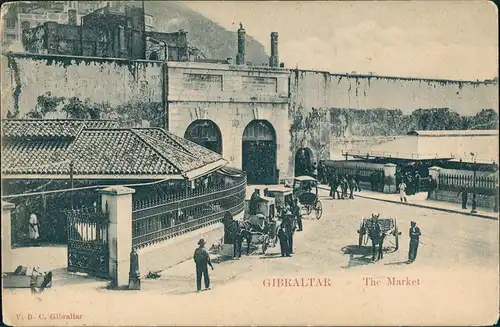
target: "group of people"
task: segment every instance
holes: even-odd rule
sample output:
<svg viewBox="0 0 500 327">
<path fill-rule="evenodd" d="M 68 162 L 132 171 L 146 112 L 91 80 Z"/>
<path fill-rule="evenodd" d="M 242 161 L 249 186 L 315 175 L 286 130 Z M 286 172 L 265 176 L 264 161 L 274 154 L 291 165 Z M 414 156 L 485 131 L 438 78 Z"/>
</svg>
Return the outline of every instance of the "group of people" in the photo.
<svg viewBox="0 0 500 327">
<path fill-rule="evenodd" d="M 380 214 L 373 213 L 371 219 L 370 223 L 368 227 L 368 236 L 370 237 L 372 244 L 372 261 L 383 259 L 383 244 L 385 236 L 391 231 L 384 231 L 384 230 L 379 220 Z M 407 263 L 412 263 L 416 260 L 418 247 L 420 243 L 421 232 L 415 221 L 411 221 L 410 225 L 409 234 L 410 238 L 408 255 L 408 259 Z"/>
<path fill-rule="evenodd" d="M 328 176 L 328 184 L 330 187 L 330 191 L 329 195 L 335 200 L 335 194 L 337 195 L 337 199 L 344 199 L 348 198 L 350 199 L 354 199 L 353 195 L 355 191 L 360 192 L 361 190 L 360 185 L 359 187 L 360 176 L 358 172 L 354 175 L 345 175 L 334 173 Z M 340 187 L 340 193 L 339 190 L 339 185 Z"/>
<path fill-rule="evenodd" d="M 420 174 L 418 170 L 402 172 L 398 167 L 395 177 L 396 179 L 396 184 L 398 187 L 398 192 L 400 189 L 400 185 L 404 184 L 405 190 L 406 195 L 413 195 L 419 192 L 420 188 L 420 184 L 421 178 Z"/>
</svg>

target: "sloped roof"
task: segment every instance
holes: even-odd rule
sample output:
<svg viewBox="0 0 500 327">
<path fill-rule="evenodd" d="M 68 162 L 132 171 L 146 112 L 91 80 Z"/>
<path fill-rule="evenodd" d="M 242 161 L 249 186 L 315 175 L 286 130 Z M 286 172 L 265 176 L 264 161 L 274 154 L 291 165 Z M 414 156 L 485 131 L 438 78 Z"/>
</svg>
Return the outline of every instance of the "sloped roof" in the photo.
<svg viewBox="0 0 500 327">
<path fill-rule="evenodd" d="M 420 136 L 493 136 L 499 134 L 498 130 L 414 130 L 407 133 L 407 135 Z"/>
<path fill-rule="evenodd" d="M 38 119 L 29 119 L 23 120 L 19 119 L 10 119 L 6 120 L 2 120 L 2 138 L 16 138 L 27 139 L 40 138 L 44 139 L 51 138 L 75 138 L 83 128 L 114 128 L 119 127 L 118 122 L 110 120 L 81 120 L 73 119 L 69 120 L 53 119 L 48 119 L 44 120 Z"/>
<path fill-rule="evenodd" d="M 123 178 L 127 177 L 149 179 L 180 178 L 186 177 L 191 179 L 205 173 L 207 169 L 213 170 L 222 167 L 227 163 L 220 155 L 194 143 L 175 136 L 161 128 L 100 128 L 104 126 L 116 126 L 115 122 L 105 123 L 100 121 L 80 123 L 73 121 L 67 121 L 67 127 L 64 120 L 52 121 L 27 121 L 24 127 L 22 121 L 16 121 L 13 125 L 6 119 L 1 125 L 11 127 L 2 145 L 2 174 L 13 175 L 17 178 L 22 178 L 28 175 L 50 175 L 54 178 L 68 178 L 70 173 L 70 163 L 73 162 L 73 173 L 76 178 Z M 31 131 L 25 126 L 35 126 L 35 132 Z M 50 126 L 56 126 L 56 132 L 50 131 Z"/>
</svg>

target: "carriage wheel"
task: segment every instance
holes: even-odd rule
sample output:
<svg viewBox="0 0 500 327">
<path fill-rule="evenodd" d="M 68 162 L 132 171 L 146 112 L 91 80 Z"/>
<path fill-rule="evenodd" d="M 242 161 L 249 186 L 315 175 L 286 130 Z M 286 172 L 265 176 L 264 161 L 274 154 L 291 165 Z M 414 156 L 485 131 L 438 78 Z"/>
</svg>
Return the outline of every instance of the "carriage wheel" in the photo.
<svg viewBox="0 0 500 327">
<path fill-rule="evenodd" d="M 316 218 L 319 220 L 322 216 L 322 203 L 319 201 L 317 201 L 315 205 Z"/>
<path fill-rule="evenodd" d="M 363 238 L 364 234 L 363 230 L 363 226 L 361 225 L 359 230 L 358 233 L 359 233 L 358 246 L 361 247 L 363 243 Z"/>
<path fill-rule="evenodd" d="M 312 206 L 310 205 L 306 205 L 306 214 L 309 215 L 310 215 L 312 210 Z"/>
<path fill-rule="evenodd" d="M 396 226 L 394 230 L 395 242 L 395 250 L 396 252 L 399 248 L 399 234 L 397 226 Z"/>
<path fill-rule="evenodd" d="M 269 243 L 269 235 L 265 235 L 263 240 L 262 247 L 262 253 L 265 254 Z"/>
</svg>

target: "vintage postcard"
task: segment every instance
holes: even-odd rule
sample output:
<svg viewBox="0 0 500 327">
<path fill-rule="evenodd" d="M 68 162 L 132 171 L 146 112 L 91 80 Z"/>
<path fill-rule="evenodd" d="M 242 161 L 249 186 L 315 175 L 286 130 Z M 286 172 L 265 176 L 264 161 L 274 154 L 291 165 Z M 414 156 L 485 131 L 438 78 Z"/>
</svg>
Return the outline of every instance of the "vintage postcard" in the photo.
<svg viewBox="0 0 500 327">
<path fill-rule="evenodd" d="M 4 323 L 13 326 L 241 326 L 371 325 L 384 326 L 493 325 L 499 320 L 498 9 L 489 1 L 63 1 L 17 1 L 2 4 L 0 26 L 1 43 L 2 311 Z"/>
</svg>

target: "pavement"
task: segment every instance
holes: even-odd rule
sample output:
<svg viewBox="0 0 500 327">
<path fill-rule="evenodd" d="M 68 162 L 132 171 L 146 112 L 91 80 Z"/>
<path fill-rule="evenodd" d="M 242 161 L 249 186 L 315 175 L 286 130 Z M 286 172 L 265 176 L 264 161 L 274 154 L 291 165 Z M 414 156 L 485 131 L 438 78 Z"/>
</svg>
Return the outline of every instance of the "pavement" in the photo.
<svg viewBox="0 0 500 327">
<path fill-rule="evenodd" d="M 215 270 L 210 271 L 212 290 L 195 293 L 194 264 L 189 260 L 162 271 L 159 279 L 142 279 L 142 291 L 113 291 L 105 289 L 103 281 L 81 277 L 57 285 L 38 296 L 31 296 L 27 289 L 3 290 L 4 315 L 12 325 L 38 326 L 91 325 L 368 325 L 493 325 L 498 318 L 498 288 L 499 241 L 498 221 L 490 219 L 473 219 L 461 214 L 356 197 L 351 200 L 331 200 L 326 190 L 320 190 L 320 198 L 325 212 L 319 221 L 313 215 L 303 217 L 304 231 L 295 233 L 295 254 L 290 258 L 281 258 L 278 248 L 270 248 L 265 256 L 257 251 L 238 260 L 223 260 L 213 256 Z M 394 250 L 395 237 L 387 237 L 384 260 L 372 262 L 370 245 L 359 247 L 357 230 L 363 217 L 369 216 L 373 212 L 380 212 L 382 216 L 396 217 L 398 226 L 402 234 L 399 238 L 400 249 Z M 65 267 L 65 252 L 58 248 L 26 248 L 13 250 L 16 260 L 29 258 L 35 264 Z M 416 220 L 422 232 L 417 260 L 412 265 L 406 264 L 408 249 L 408 231 L 411 220 Z M 269 284 L 284 278 L 309 278 L 328 279 L 331 286 L 313 287 L 282 287 Z M 54 313 L 73 313 L 83 316 L 79 319 L 49 318 Z M 413 285 L 391 285 L 392 280 L 402 281 L 411 280 Z"/>
<path fill-rule="evenodd" d="M 399 194 L 389 194 L 367 190 L 363 190 L 360 192 L 355 192 L 353 196 L 360 198 L 364 198 L 372 200 L 394 203 L 401 205 L 413 206 L 423 208 L 442 211 L 446 212 L 478 217 L 482 218 L 498 220 L 499 216 L 499 212 L 495 212 L 491 209 L 478 207 L 476 209 L 477 213 L 471 213 L 471 209 L 462 209 L 460 204 L 441 201 L 427 200 L 427 192 L 421 192 L 414 195 L 407 196 L 408 202 L 401 202 Z M 320 188 L 329 191 L 330 187 L 326 185 L 320 185 Z"/>
</svg>

